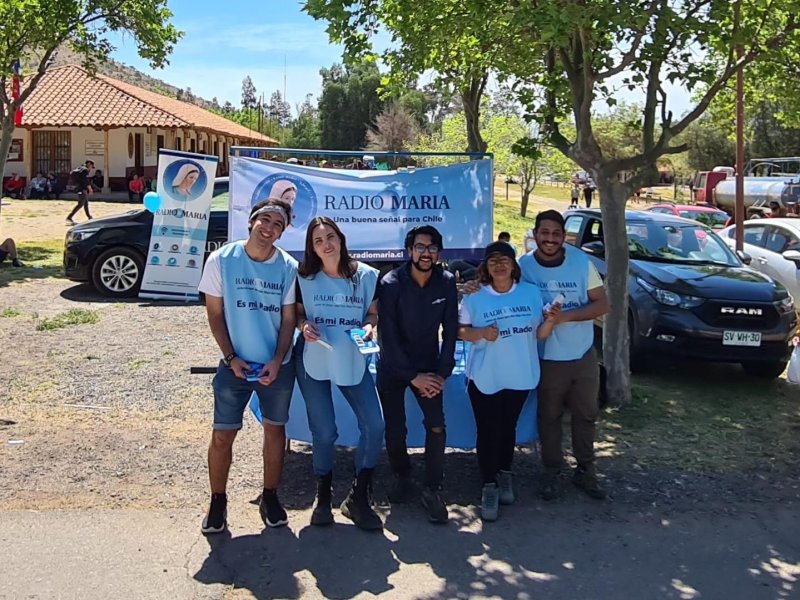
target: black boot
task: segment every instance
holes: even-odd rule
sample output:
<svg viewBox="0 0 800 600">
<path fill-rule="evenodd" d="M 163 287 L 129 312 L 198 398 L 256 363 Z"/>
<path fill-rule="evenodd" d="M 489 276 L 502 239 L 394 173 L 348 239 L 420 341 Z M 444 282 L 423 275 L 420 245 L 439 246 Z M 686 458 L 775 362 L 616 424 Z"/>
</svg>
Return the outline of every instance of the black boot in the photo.
<svg viewBox="0 0 800 600">
<path fill-rule="evenodd" d="M 317 488 L 316 503 L 313 510 L 311 518 L 311 525 L 322 526 L 333 524 L 334 520 L 331 507 L 332 497 L 332 472 L 325 475 L 317 477 Z"/>
<path fill-rule="evenodd" d="M 347 497 L 341 505 L 340 509 L 343 515 L 352 520 L 357 527 L 366 530 L 382 530 L 383 524 L 380 518 L 374 511 L 371 505 L 371 491 L 372 469 L 363 469 L 357 475 L 353 482 L 353 485 Z"/>
</svg>

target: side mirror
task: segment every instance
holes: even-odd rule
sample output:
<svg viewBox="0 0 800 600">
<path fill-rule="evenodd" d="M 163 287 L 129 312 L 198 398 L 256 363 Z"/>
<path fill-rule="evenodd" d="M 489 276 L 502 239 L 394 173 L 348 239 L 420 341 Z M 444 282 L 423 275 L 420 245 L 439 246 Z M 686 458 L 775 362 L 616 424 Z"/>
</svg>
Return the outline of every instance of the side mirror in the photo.
<svg viewBox="0 0 800 600">
<path fill-rule="evenodd" d="M 581 249 L 589 254 L 599 257 L 603 257 L 605 249 L 604 248 L 604 241 L 596 241 L 590 242 L 581 246 Z"/>
<path fill-rule="evenodd" d="M 740 260 L 746 265 L 750 265 L 752 261 L 752 257 L 748 254 L 746 252 L 737 250 L 736 253 Z"/>
<path fill-rule="evenodd" d="M 795 263 L 797 268 L 800 269 L 800 251 L 796 250 L 788 250 L 784 252 L 783 251 L 782 255 L 785 259 L 791 261 Z"/>
</svg>

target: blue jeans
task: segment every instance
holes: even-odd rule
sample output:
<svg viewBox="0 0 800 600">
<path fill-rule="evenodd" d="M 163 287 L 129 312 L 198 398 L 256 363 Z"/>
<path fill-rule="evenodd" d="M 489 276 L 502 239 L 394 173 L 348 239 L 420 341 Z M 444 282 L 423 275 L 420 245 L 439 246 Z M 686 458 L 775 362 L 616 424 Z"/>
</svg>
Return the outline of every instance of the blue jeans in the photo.
<svg viewBox="0 0 800 600">
<path fill-rule="evenodd" d="M 306 405 L 308 420 L 313 442 L 312 459 L 314 473 L 320 477 L 332 472 L 335 456 L 335 443 L 338 437 L 332 394 L 332 382 L 328 380 L 321 381 L 313 378 L 306 373 L 303 362 L 303 350 L 304 344 L 301 339 L 295 346 L 295 360 L 297 381 Z M 355 456 L 355 469 L 357 473 L 366 468 L 375 468 L 383 444 L 384 424 L 374 380 L 366 367 L 361 383 L 351 386 L 337 386 L 356 416 L 360 434 Z"/>
<path fill-rule="evenodd" d="M 236 377 L 232 370 L 220 361 L 217 372 L 211 383 L 214 393 L 214 429 L 223 430 L 237 430 L 242 428 L 243 415 L 253 392 L 257 394 L 263 422 L 275 425 L 285 425 L 288 420 L 290 403 L 294 386 L 295 371 L 293 360 L 281 366 L 277 377 L 268 387 L 256 382 L 250 382 Z"/>
</svg>

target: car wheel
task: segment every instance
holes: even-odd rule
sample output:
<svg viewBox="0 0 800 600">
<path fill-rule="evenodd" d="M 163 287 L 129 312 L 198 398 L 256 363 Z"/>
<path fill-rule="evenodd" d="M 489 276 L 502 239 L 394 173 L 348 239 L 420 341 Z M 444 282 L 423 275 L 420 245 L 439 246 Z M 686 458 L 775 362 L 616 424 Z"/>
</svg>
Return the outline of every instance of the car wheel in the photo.
<svg viewBox="0 0 800 600">
<path fill-rule="evenodd" d="M 144 260 L 138 252 L 128 248 L 120 247 L 110 249 L 102 253 L 95 261 L 92 268 L 92 281 L 95 288 L 104 295 L 115 297 L 131 297 L 137 294 L 142 280 L 144 269 Z"/>
<path fill-rule="evenodd" d="M 778 377 L 783 373 L 787 366 L 787 361 L 773 361 L 771 362 L 743 362 L 742 367 L 747 374 L 752 376 L 764 379 L 773 379 Z"/>
</svg>

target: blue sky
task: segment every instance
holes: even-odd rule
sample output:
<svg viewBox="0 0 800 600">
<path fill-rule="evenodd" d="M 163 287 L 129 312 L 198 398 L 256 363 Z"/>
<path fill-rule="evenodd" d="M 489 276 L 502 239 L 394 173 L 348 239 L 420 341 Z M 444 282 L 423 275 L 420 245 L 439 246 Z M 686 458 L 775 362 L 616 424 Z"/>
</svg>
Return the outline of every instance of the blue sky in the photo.
<svg viewBox="0 0 800 600">
<path fill-rule="evenodd" d="M 179 87 L 191 87 L 193 93 L 209 100 L 216 96 L 221 104 L 227 100 L 238 107 L 241 102 L 241 81 L 249 74 L 259 94 L 264 93 L 266 98 L 277 89 L 284 93 L 284 61 L 286 61 L 286 96 L 292 107 L 303 101 L 307 93 L 318 95 L 321 88 L 320 69 L 341 61 L 342 47 L 329 44 L 324 22 L 319 22 L 302 12 L 298 0 L 228 0 L 211 2 L 206 0 L 169 0 L 169 6 L 174 14 L 173 24 L 185 33 L 169 58 L 170 64 L 163 69 L 153 70 L 137 55 L 135 43 L 130 38 L 114 41 L 117 48 L 111 58 Z"/>
<path fill-rule="evenodd" d="M 241 101 L 241 83 L 247 75 L 251 77 L 259 95 L 263 92 L 266 100 L 274 90 L 284 91 L 284 60 L 286 67 L 286 97 L 294 111 L 309 93 L 318 96 L 321 90 L 320 69 L 341 61 L 342 47 L 329 43 L 324 22 L 318 22 L 303 12 L 300 0 L 169 0 L 169 6 L 174 14 L 173 24 L 185 33 L 169 58 L 170 64 L 163 69 L 153 70 L 137 55 L 135 43 L 129 38 L 115 40 L 116 50 L 111 57 L 180 88 L 190 87 L 193 93 L 210 101 L 215 96 L 222 105 L 226 100 L 238 107 Z M 689 93 L 674 86 L 665 85 L 668 95 L 668 105 L 677 117 L 690 108 Z M 618 99 L 630 102 L 643 102 L 642 93 L 619 92 Z"/>
</svg>

